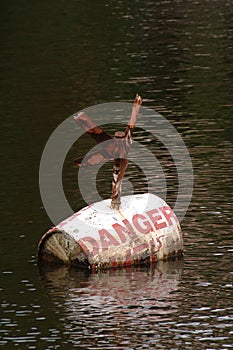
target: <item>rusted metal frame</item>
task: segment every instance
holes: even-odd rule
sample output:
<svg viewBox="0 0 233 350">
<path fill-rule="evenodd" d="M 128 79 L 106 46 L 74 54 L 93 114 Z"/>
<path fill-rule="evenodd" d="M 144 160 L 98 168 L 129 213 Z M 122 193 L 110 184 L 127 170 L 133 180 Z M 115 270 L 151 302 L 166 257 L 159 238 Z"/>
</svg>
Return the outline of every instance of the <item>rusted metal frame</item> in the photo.
<svg viewBox="0 0 233 350">
<path fill-rule="evenodd" d="M 75 159 L 74 158 L 74 163 L 79 167 L 96 165 L 100 163 L 102 163 L 111 159 L 113 159 L 114 139 L 110 140 L 109 140 L 107 145 L 105 145 L 105 147 L 96 152 L 94 152 L 89 155 L 85 157 L 82 156 Z"/>
<path fill-rule="evenodd" d="M 122 182 L 128 163 L 127 157 L 130 148 L 133 141 L 132 136 L 133 132 L 142 102 L 142 99 L 137 93 L 132 110 L 130 119 L 127 127 L 124 133 L 122 132 L 116 132 L 114 140 L 114 160 L 113 173 L 111 203 L 111 208 L 119 210 L 121 202 L 120 198 L 121 194 Z"/>
<path fill-rule="evenodd" d="M 136 122 L 139 112 L 142 103 L 142 99 L 141 96 L 137 94 L 135 98 L 134 104 L 132 110 L 130 119 L 128 124 L 128 128 L 131 130 L 133 130 L 135 126 Z"/>
<path fill-rule="evenodd" d="M 87 131 L 90 136 L 98 143 L 108 141 L 102 149 L 85 157 L 79 157 L 74 160 L 75 164 L 79 166 L 95 165 L 114 158 L 113 173 L 111 203 L 111 207 L 118 210 L 120 206 L 121 184 L 128 164 L 127 155 L 132 143 L 132 136 L 133 132 L 142 102 L 142 99 L 137 93 L 133 106 L 129 122 L 125 132 L 116 131 L 114 139 L 88 117 L 85 112 L 81 112 L 73 119 L 80 124 L 83 129 Z"/>
<path fill-rule="evenodd" d="M 106 145 L 105 149 L 103 148 L 99 151 L 92 154 L 87 157 L 86 156 L 85 162 L 83 161 L 85 157 L 81 156 L 74 159 L 74 163 L 79 166 L 94 165 L 104 161 L 112 158 L 113 147 L 113 143 L 109 140 L 113 140 L 113 138 L 99 126 L 92 121 L 88 115 L 84 112 L 81 112 L 74 116 L 74 119 L 98 144 L 105 141 L 109 141 L 107 145 Z"/>
<path fill-rule="evenodd" d="M 79 123 L 84 130 L 98 143 L 104 142 L 104 141 L 113 139 L 112 138 L 112 137 L 99 126 L 92 121 L 88 115 L 84 112 L 81 112 L 74 116 L 74 120 Z"/>
</svg>

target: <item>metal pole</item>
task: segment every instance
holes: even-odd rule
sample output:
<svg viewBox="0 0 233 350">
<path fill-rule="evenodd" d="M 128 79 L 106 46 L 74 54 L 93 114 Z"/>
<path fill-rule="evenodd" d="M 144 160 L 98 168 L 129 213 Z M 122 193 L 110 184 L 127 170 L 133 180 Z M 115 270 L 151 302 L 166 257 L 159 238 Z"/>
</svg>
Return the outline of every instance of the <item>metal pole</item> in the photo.
<svg viewBox="0 0 233 350">
<path fill-rule="evenodd" d="M 135 98 L 134 104 L 132 110 L 130 119 L 127 127 L 124 133 L 119 131 L 115 133 L 114 140 L 114 148 L 113 152 L 114 158 L 113 173 L 111 203 L 111 208 L 119 210 L 121 202 L 120 198 L 121 194 L 121 190 L 122 182 L 123 177 L 128 164 L 127 155 L 132 143 L 132 135 L 136 122 L 142 102 L 142 98 L 137 94 Z"/>
<path fill-rule="evenodd" d="M 127 156 L 127 151 L 125 133 L 119 131 L 115 133 L 114 140 L 114 157 L 113 174 L 112 187 L 111 204 L 111 208 L 119 210 L 121 202 L 120 197 L 121 197 L 121 193 L 122 181 L 128 163 Z"/>
</svg>

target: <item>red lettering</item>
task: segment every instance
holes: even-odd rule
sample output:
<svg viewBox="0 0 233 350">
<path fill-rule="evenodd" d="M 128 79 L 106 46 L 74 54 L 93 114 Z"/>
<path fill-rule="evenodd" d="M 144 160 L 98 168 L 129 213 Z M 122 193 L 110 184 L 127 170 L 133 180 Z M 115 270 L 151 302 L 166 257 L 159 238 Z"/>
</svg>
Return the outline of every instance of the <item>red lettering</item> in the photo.
<svg viewBox="0 0 233 350">
<path fill-rule="evenodd" d="M 170 226 L 173 225 L 172 218 L 175 223 L 179 222 L 178 221 L 178 220 L 172 209 L 168 206 L 164 206 L 160 208 L 160 209 L 165 217 L 167 221 Z"/>
<path fill-rule="evenodd" d="M 132 258 L 131 249 L 129 248 L 126 252 L 125 265 L 132 265 Z"/>
<path fill-rule="evenodd" d="M 128 230 L 128 234 L 132 236 L 133 238 L 137 237 L 136 233 L 135 233 L 134 229 L 127 219 L 125 219 L 122 221 L 127 228 Z"/>
<path fill-rule="evenodd" d="M 126 242 L 126 238 L 125 234 L 129 233 L 128 232 L 126 228 L 121 225 L 117 223 L 116 223 L 112 225 L 113 229 L 117 232 L 118 235 L 121 240 L 122 243 L 125 243 Z"/>
<path fill-rule="evenodd" d="M 133 223 L 136 228 L 136 229 L 142 233 L 146 234 L 152 231 L 153 231 L 153 229 L 149 221 L 149 220 L 145 219 L 147 218 L 141 214 L 135 214 L 132 219 Z"/>
<path fill-rule="evenodd" d="M 125 219 L 122 221 L 125 226 L 123 226 L 117 223 L 113 224 L 112 226 L 117 233 L 120 238 L 122 243 L 125 243 L 127 239 L 126 236 L 132 236 L 132 238 L 134 238 L 136 237 L 136 233 L 134 232 L 133 228 L 130 224 L 127 219 Z"/>
<path fill-rule="evenodd" d="M 107 230 L 103 229 L 101 229 L 100 231 L 99 229 L 99 234 L 102 247 L 103 250 L 108 250 L 109 246 L 113 245 L 115 246 L 119 246 L 120 244 Z"/>
<path fill-rule="evenodd" d="M 162 216 L 159 214 L 159 210 L 158 209 L 154 209 L 146 212 L 154 225 L 156 230 L 157 230 L 167 227 L 167 223 L 163 220 Z"/>
<path fill-rule="evenodd" d="M 85 237 L 81 239 L 78 242 L 82 248 L 87 254 L 89 257 L 90 255 L 94 256 L 98 254 L 99 248 L 98 242 L 93 238 L 91 237 Z M 88 247 L 85 243 L 84 242 L 88 243 Z M 89 248 L 89 246 L 90 244 L 92 249 Z"/>
<path fill-rule="evenodd" d="M 143 243 L 134 247 L 133 252 L 135 255 L 139 254 L 141 252 L 146 251 L 144 250 L 148 249 L 148 245 L 147 243 Z"/>
</svg>

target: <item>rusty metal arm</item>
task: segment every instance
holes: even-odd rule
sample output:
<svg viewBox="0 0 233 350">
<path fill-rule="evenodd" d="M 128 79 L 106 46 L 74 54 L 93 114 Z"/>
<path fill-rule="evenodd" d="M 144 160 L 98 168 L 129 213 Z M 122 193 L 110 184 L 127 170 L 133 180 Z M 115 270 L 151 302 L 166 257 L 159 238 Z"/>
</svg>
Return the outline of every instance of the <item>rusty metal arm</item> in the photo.
<svg viewBox="0 0 233 350">
<path fill-rule="evenodd" d="M 116 132 L 114 140 L 115 140 L 114 145 L 114 160 L 113 173 L 111 203 L 111 207 L 114 209 L 119 209 L 121 202 L 120 198 L 121 194 L 122 181 L 128 164 L 127 156 L 132 143 L 132 136 L 133 132 L 142 102 L 142 98 L 137 94 L 135 98 L 134 104 L 132 110 L 130 119 L 127 127 L 124 133 L 122 132 Z"/>
<path fill-rule="evenodd" d="M 113 140 L 109 140 L 108 144 L 103 148 L 99 151 L 95 152 L 92 153 L 87 156 L 82 156 L 74 159 L 74 163 L 78 166 L 80 167 L 83 166 L 90 166 L 99 164 L 107 161 L 113 159 L 114 140 L 112 139 Z"/>
<path fill-rule="evenodd" d="M 113 173 L 111 203 L 111 207 L 114 208 L 119 209 L 120 205 L 121 185 L 128 163 L 127 156 L 132 143 L 132 136 L 133 132 L 142 102 L 142 98 L 137 94 L 135 98 L 130 118 L 125 132 L 116 132 L 114 139 L 99 126 L 94 123 L 86 114 L 85 112 L 81 112 L 74 117 L 74 120 L 79 123 L 84 130 L 98 143 L 108 141 L 102 149 L 87 156 L 74 159 L 74 163 L 79 166 L 95 165 L 109 160 L 114 159 Z"/>
<path fill-rule="evenodd" d="M 97 144 L 101 143 L 105 141 L 109 141 L 107 145 L 99 151 L 91 154 L 90 155 L 86 157 L 82 156 L 74 159 L 74 163 L 78 166 L 80 166 L 95 165 L 113 158 L 113 138 L 107 133 L 99 126 L 92 121 L 88 115 L 84 112 L 81 112 L 74 116 L 74 120 L 95 140 Z M 85 161 L 84 160 L 85 157 Z"/>
<path fill-rule="evenodd" d="M 127 131 L 128 129 L 133 130 L 136 124 L 137 119 L 140 109 L 142 102 L 142 97 L 137 94 L 135 98 L 134 104 L 132 109 L 131 116 L 129 121 L 128 126 L 126 130 Z"/>
<path fill-rule="evenodd" d="M 98 144 L 107 140 L 111 140 L 112 138 L 109 134 L 105 132 L 102 128 L 93 122 L 86 113 L 82 111 L 83 112 L 81 112 L 74 116 L 74 119 Z"/>
</svg>

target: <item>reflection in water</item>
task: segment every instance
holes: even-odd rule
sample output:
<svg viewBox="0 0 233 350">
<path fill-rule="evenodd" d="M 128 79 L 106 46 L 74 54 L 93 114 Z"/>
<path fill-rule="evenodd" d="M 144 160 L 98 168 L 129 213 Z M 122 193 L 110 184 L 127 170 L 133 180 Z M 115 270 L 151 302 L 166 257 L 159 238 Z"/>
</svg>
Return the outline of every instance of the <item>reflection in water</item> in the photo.
<svg viewBox="0 0 233 350">
<path fill-rule="evenodd" d="M 81 270 L 77 270 L 64 266 L 55 267 L 41 266 L 41 275 L 48 294 L 51 296 L 55 304 L 59 303 L 59 299 L 62 298 L 63 317 L 65 318 L 66 329 L 73 344 L 90 347 L 93 341 L 100 342 L 105 349 L 112 348 L 114 344 L 120 349 L 122 345 L 132 344 L 143 345 L 145 338 L 154 332 L 156 325 L 161 320 L 165 321 L 170 319 L 170 315 L 177 312 L 177 304 L 172 295 L 178 288 L 181 277 L 183 266 L 183 259 L 178 259 L 173 261 L 160 262 L 152 267 L 136 267 L 114 270 L 109 270 L 95 274 L 91 274 L 87 271 Z M 131 339 L 127 340 L 130 330 L 132 330 Z"/>
</svg>

